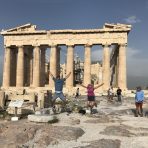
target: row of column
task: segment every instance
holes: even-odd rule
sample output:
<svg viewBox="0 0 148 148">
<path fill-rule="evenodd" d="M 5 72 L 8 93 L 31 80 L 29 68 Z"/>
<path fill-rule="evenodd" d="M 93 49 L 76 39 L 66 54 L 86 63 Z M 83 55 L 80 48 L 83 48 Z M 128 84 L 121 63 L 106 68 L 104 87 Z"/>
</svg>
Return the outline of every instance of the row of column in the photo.
<svg viewBox="0 0 148 148">
<path fill-rule="evenodd" d="M 67 60 L 66 69 L 66 73 L 67 75 L 70 71 L 71 73 L 71 74 L 66 81 L 66 87 L 68 88 L 72 88 L 74 85 L 74 72 L 73 74 L 74 68 L 74 45 L 68 45 L 67 48 Z M 89 45 L 85 45 L 85 56 L 84 60 L 85 58 L 84 65 L 84 80 L 83 78 L 84 85 L 87 85 L 91 83 L 91 46 Z M 51 50 L 50 53 L 51 51 L 50 60 L 50 70 L 55 77 L 57 74 L 56 68 L 57 64 L 57 60 L 56 60 L 58 52 L 56 49 L 56 46 L 51 46 Z M 52 79 L 50 77 L 49 80 L 49 85 L 50 87 L 54 87 L 54 83 Z"/>
<path fill-rule="evenodd" d="M 127 85 L 126 70 L 126 44 L 121 44 L 117 47 L 119 47 L 119 50 L 118 57 L 116 57 L 118 60 L 117 65 L 114 66 L 116 66 L 117 82 L 117 86 L 121 88 L 122 89 L 127 89 Z M 110 60 L 111 62 L 110 55 L 110 45 L 106 45 L 108 44 L 104 45 L 103 58 L 103 81 L 104 85 L 103 86 L 104 90 L 108 90 L 108 88 L 109 88 L 111 84 L 110 85 L 111 81 L 111 75 Z"/>
<path fill-rule="evenodd" d="M 35 46 L 33 52 L 33 65 L 32 84 L 35 88 L 36 87 L 42 86 L 40 84 L 45 82 L 45 49 L 41 50 L 39 46 Z M 125 45 L 120 45 L 119 48 L 119 53 L 118 80 L 118 84 L 122 89 L 126 89 L 126 49 Z M 107 90 L 110 86 L 110 45 L 105 44 L 107 45 L 102 46 L 104 47 L 103 54 L 103 81 L 104 85 L 103 86 L 104 90 Z M 16 77 L 16 86 L 19 87 L 23 87 L 24 85 L 24 47 L 19 45 L 18 50 L 17 58 Z M 83 81 L 84 85 L 87 85 L 91 83 L 91 45 L 86 44 L 88 45 L 85 45 L 84 62 L 84 77 Z M 67 52 L 67 60 L 66 71 L 67 75 L 70 71 L 72 73 L 66 81 L 66 87 L 73 87 L 74 77 L 73 69 L 74 55 L 74 45 L 68 45 Z M 11 48 L 10 47 L 6 47 L 5 52 L 4 68 L 3 77 L 3 87 L 9 87 L 10 85 L 10 78 L 11 52 Z M 60 50 L 54 45 L 55 46 L 51 46 L 50 57 L 50 70 L 55 77 L 58 73 L 57 68 L 58 62 L 57 57 L 61 57 L 59 55 Z M 49 79 L 49 86 L 52 87 L 54 86 L 54 82 L 50 77 Z M 41 80 L 41 76 L 42 78 L 42 83 Z"/>
<path fill-rule="evenodd" d="M 124 45 L 120 45 L 119 48 L 119 55 L 118 60 L 119 58 L 118 71 L 118 87 L 119 85 L 122 89 L 126 89 L 127 88 L 126 83 L 126 46 Z M 103 89 L 107 91 L 110 86 L 111 75 L 110 68 L 110 45 L 106 44 L 104 45 L 103 46 L 104 50 L 103 51 L 103 84 L 104 82 Z M 84 75 L 83 84 L 87 86 L 87 85 L 91 83 L 91 45 L 87 45 L 89 44 L 85 45 L 84 62 Z M 74 78 L 73 71 L 74 52 L 74 47 L 75 46 L 69 45 L 67 49 L 67 58 L 66 73 L 72 72 L 70 76 L 66 81 L 66 87 L 73 87 L 73 76 Z M 56 75 L 56 64 L 57 64 L 55 59 L 56 59 L 57 52 L 56 47 L 52 47 L 51 49 L 50 66 L 51 67 L 50 69 L 53 74 Z M 49 83 L 52 88 L 54 85 L 52 80 L 50 79 Z"/>
<path fill-rule="evenodd" d="M 27 78 L 30 79 L 30 85 L 37 87 L 42 86 L 45 81 L 45 49 L 40 49 L 40 47 L 39 46 L 35 46 L 33 52 L 33 59 L 30 59 L 29 68 L 30 68 L 29 72 L 30 73 L 26 75 L 30 77 L 31 78 Z M 24 50 L 25 52 L 24 46 L 19 46 L 18 49 L 17 55 L 16 72 L 16 87 L 22 87 L 26 84 L 24 84 L 25 78 L 25 63 Z M 10 85 L 11 80 L 10 79 L 12 74 L 11 71 L 11 51 L 12 50 L 10 47 L 6 47 L 5 50 L 4 66 L 3 77 L 3 87 L 9 87 Z M 42 75 L 42 80 L 41 78 Z"/>
<path fill-rule="evenodd" d="M 74 66 L 73 68 L 74 64 L 73 66 L 74 58 L 74 46 L 72 45 L 68 45 L 67 52 L 67 58 L 66 71 L 67 75 L 70 71 L 71 73 L 71 74 L 66 81 L 66 87 L 71 87 L 69 88 L 73 87 L 74 83 L 74 75 L 73 71 L 75 70 L 73 70 Z M 50 71 L 55 77 L 57 74 L 61 74 L 59 73 L 61 72 L 57 71 L 57 65 L 58 67 L 59 68 L 58 64 L 59 65 L 57 58 L 57 57 L 61 57 L 59 55 L 60 50 L 55 46 L 51 46 L 50 55 Z M 54 87 L 54 83 L 51 77 L 49 77 L 49 85 L 51 88 Z"/>
</svg>

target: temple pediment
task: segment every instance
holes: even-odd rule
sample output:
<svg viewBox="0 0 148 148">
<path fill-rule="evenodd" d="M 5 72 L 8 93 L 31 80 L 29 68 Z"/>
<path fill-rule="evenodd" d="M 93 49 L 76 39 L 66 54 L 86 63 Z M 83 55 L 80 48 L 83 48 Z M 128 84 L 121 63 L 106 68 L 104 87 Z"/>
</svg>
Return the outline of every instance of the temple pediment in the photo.
<svg viewBox="0 0 148 148">
<path fill-rule="evenodd" d="M 132 26 L 131 25 L 116 23 L 118 24 L 113 24 L 105 23 L 104 28 L 111 29 L 119 29 L 123 30 L 121 29 L 125 30 L 123 29 L 127 30 L 127 29 L 131 30 Z"/>
<path fill-rule="evenodd" d="M 23 25 L 13 28 L 6 30 L 2 30 L 2 34 L 3 32 L 8 33 L 11 32 L 9 33 L 13 32 L 11 33 L 16 32 L 21 32 L 34 31 L 36 30 L 36 25 L 33 25 L 29 23 L 24 25 Z"/>
</svg>

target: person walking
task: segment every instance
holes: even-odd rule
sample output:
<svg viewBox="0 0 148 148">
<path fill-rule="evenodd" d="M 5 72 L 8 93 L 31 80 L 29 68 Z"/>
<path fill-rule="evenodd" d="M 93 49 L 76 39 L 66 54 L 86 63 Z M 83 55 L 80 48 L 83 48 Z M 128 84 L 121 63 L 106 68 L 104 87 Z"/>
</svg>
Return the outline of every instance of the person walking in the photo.
<svg viewBox="0 0 148 148">
<path fill-rule="evenodd" d="M 135 102 L 136 108 L 136 112 L 135 116 L 138 117 L 138 113 L 142 118 L 143 114 L 143 105 L 144 97 L 144 93 L 141 88 L 140 86 L 138 87 L 137 88 L 135 96 Z"/>
</svg>

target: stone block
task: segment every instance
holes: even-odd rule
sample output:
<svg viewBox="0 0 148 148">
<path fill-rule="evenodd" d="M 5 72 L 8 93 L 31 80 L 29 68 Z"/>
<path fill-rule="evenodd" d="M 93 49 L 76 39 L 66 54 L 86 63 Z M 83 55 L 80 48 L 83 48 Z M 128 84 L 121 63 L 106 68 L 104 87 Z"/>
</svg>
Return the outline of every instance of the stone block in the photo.
<svg viewBox="0 0 148 148">
<path fill-rule="evenodd" d="M 41 122 L 45 123 L 54 121 L 57 117 L 56 116 L 48 115 L 28 115 L 28 120 L 34 122 L 38 122 L 43 123 Z"/>
<path fill-rule="evenodd" d="M 41 111 L 37 111 L 36 110 L 35 115 L 41 115 L 42 114 Z"/>
<path fill-rule="evenodd" d="M 25 89 L 19 89 L 16 91 L 17 95 L 21 95 L 25 94 Z"/>
<path fill-rule="evenodd" d="M 35 112 L 33 110 L 33 107 L 30 106 L 29 108 L 29 106 L 25 108 L 18 108 L 17 110 L 17 114 L 20 115 L 27 115 Z M 15 114 L 15 108 L 10 107 L 12 108 L 7 108 L 8 115 L 9 114 Z"/>
<path fill-rule="evenodd" d="M 36 115 L 49 115 L 51 112 L 51 108 L 44 108 L 35 112 Z"/>
<path fill-rule="evenodd" d="M 24 99 L 22 100 L 27 100 L 31 102 L 35 102 L 35 94 L 19 95 L 15 94 L 9 94 L 8 96 L 8 100 L 17 100 L 22 99 L 20 100 Z"/>
<path fill-rule="evenodd" d="M 44 108 L 44 104 L 45 100 L 44 102 L 45 97 L 44 93 L 38 93 L 37 98 L 37 104 L 40 109 L 43 108 Z"/>
<path fill-rule="evenodd" d="M 19 117 L 13 117 L 12 116 L 11 121 L 18 121 L 19 119 Z"/>
<path fill-rule="evenodd" d="M 44 102 L 45 100 L 44 104 L 44 107 L 47 108 L 51 106 L 52 95 L 52 91 L 51 90 L 47 90 L 49 91 L 46 91 L 45 96 Z"/>
</svg>

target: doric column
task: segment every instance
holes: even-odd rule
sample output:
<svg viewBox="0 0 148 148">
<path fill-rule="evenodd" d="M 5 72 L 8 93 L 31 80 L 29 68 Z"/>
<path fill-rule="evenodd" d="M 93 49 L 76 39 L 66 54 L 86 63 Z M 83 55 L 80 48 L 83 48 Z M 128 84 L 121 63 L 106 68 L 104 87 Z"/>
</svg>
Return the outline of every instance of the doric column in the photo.
<svg viewBox="0 0 148 148">
<path fill-rule="evenodd" d="M 23 87 L 24 85 L 24 51 L 23 46 L 19 46 L 18 48 L 17 61 L 17 65 L 16 80 L 16 87 Z"/>
<path fill-rule="evenodd" d="M 11 55 L 11 51 L 10 47 L 5 47 L 5 53 L 4 64 L 3 79 L 3 85 L 4 89 L 5 87 L 9 87 L 10 85 L 10 67 Z"/>
<path fill-rule="evenodd" d="M 57 68 L 56 70 L 57 64 L 57 58 L 56 60 L 57 56 L 56 58 L 57 54 L 57 50 L 55 45 L 53 45 L 51 46 L 50 55 L 50 71 L 54 76 L 55 78 L 57 74 Z M 49 87 L 52 88 L 54 87 L 54 83 L 51 77 L 49 75 Z"/>
<path fill-rule="evenodd" d="M 110 86 L 110 45 L 106 44 L 102 46 L 104 47 L 103 51 L 103 84 L 104 82 L 103 88 L 104 90 L 108 90 Z"/>
<path fill-rule="evenodd" d="M 34 55 L 33 58 L 33 86 L 35 87 L 39 87 L 40 85 L 40 48 L 41 47 L 37 46 L 34 48 L 33 55 Z"/>
<path fill-rule="evenodd" d="M 86 87 L 88 84 L 91 84 L 91 45 L 87 45 L 89 44 L 85 45 L 85 49 L 84 62 L 84 76 L 83 83 Z"/>
<path fill-rule="evenodd" d="M 41 86 L 44 86 L 45 84 L 45 54 L 46 50 L 47 49 L 43 48 L 41 50 Z"/>
<path fill-rule="evenodd" d="M 67 52 L 67 58 L 66 71 L 66 75 L 70 74 L 68 73 L 71 72 L 71 75 L 67 78 L 66 83 L 66 87 L 68 88 L 72 88 L 73 86 L 74 77 L 73 70 L 74 72 L 73 68 L 74 70 L 74 64 L 73 66 L 74 62 L 74 46 L 72 45 L 68 45 Z"/>
<path fill-rule="evenodd" d="M 127 85 L 126 70 L 126 44 L 121 44 L 119 47 L 119 60 L 118 75 L 118 86 L 122 89 L 127 89 Z"/>
</svg>

